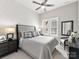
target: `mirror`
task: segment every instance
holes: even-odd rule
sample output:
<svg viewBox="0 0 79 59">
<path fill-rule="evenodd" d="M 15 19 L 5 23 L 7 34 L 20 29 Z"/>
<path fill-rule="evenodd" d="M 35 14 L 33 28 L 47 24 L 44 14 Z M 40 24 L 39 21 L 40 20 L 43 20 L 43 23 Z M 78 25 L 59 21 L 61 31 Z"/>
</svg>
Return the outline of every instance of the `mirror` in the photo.
<svg viewBox="0 0 79 59">
<path fill-rule="evenodd" d="M 67 36 L 68 36 L 72 33 L 70 32 L 73 32 L 73 21 L 64 21 L 62 22 L 61 23 L 61 34 Z"/>
</svg>

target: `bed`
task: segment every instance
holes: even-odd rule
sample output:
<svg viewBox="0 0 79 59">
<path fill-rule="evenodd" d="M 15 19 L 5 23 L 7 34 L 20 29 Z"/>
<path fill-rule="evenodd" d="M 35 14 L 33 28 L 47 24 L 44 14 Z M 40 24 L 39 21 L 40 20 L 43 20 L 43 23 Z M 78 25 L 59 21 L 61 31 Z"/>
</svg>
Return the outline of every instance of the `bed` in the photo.
<svg viewBox="0 0 79 59">
<path fill-rule="evenodd" d="M 23 35 L 24 32 L 33 31 L 35 31 L 35 27 L 31 26 L 33 27 L 26 26 L 23 26 L 19 25 L 18 28 L 18 30 L 21 34 L 22 35 L 18 37 L 20 37 L 19 43 L 19 47 L 26 52 L 35 59 L 52 59 L 52 54 L 55 48 L 55 47 L 58 43 L 59 42 L 55 39 L 57 38 L 46 36 L 37 36 L 29 38 L 24 38 Z M 28 27 L 28 29 L 26 28 Z M 25 31 L 25 29 L 26 29 L 26 30 Z M 21 36 L 22 36 L 22 37 L 21 38 Z"/>
</svg>

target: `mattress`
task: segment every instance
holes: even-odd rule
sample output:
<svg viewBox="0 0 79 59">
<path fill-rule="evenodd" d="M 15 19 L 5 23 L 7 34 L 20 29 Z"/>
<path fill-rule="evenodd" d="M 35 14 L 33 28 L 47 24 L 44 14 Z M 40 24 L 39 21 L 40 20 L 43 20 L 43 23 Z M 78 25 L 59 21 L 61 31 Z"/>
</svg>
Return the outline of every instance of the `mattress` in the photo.
<svg viewBox="0 0 79 59">
<path fill-rule="evenodd" d="M 20 43 L 20 45 L 19 45 L 21 49 L 22 49 L 28 53 L 35 59 L 52 59 L 52 52 L 54 51 L 55 47 L 58 43 L 58 42 L 54 37 L 44 36 L 36 36 L 38 37 L 29 38 L 25 39 L 21 38 Z"/>
</svg>

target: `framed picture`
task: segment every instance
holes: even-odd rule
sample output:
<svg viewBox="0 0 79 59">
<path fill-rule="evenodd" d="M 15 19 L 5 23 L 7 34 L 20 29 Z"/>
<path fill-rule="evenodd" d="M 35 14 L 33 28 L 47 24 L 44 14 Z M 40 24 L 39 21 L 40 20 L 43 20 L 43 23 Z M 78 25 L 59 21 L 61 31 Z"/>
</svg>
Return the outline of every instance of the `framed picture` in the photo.
<svg viewBox="0 0 79 59">
<path fill-rule="evenodd" d="M 14 33 L 8 33 L 7 35 L 7 39 L 12 38 L 14 38 Z"/>
</svg>

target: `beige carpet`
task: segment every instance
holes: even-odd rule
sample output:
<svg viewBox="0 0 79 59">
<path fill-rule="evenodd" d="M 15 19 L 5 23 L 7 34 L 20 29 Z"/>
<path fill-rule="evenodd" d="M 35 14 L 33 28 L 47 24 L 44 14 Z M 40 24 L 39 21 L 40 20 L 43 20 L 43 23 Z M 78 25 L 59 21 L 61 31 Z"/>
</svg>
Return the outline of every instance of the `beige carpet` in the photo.
<svg viewBox="0 0 79 59">
<path fill-rule="evenodd" d="M 53 59 L 68 59 L 66 58 L 60 54 L 56 49 L 53 55 Z"/>
<path fill-rule="evenodd" d="M 32 59 L 32 58 L 25 54 L 23 51 L 19 50 L 18 52 L 15 52 L 9 55 L 2 58 L 0 59 Z"/>
<path fill-rule="evenodd" d="M 20 50 L 17 52 L 15 52 L 9 55 L 2 58 L 0 59 L 33 59 L 22 51 Z M 65 59 L 60 53 L 56 52 L 54 55 L 54 58 L 51 59 Z"/>
</svg>

